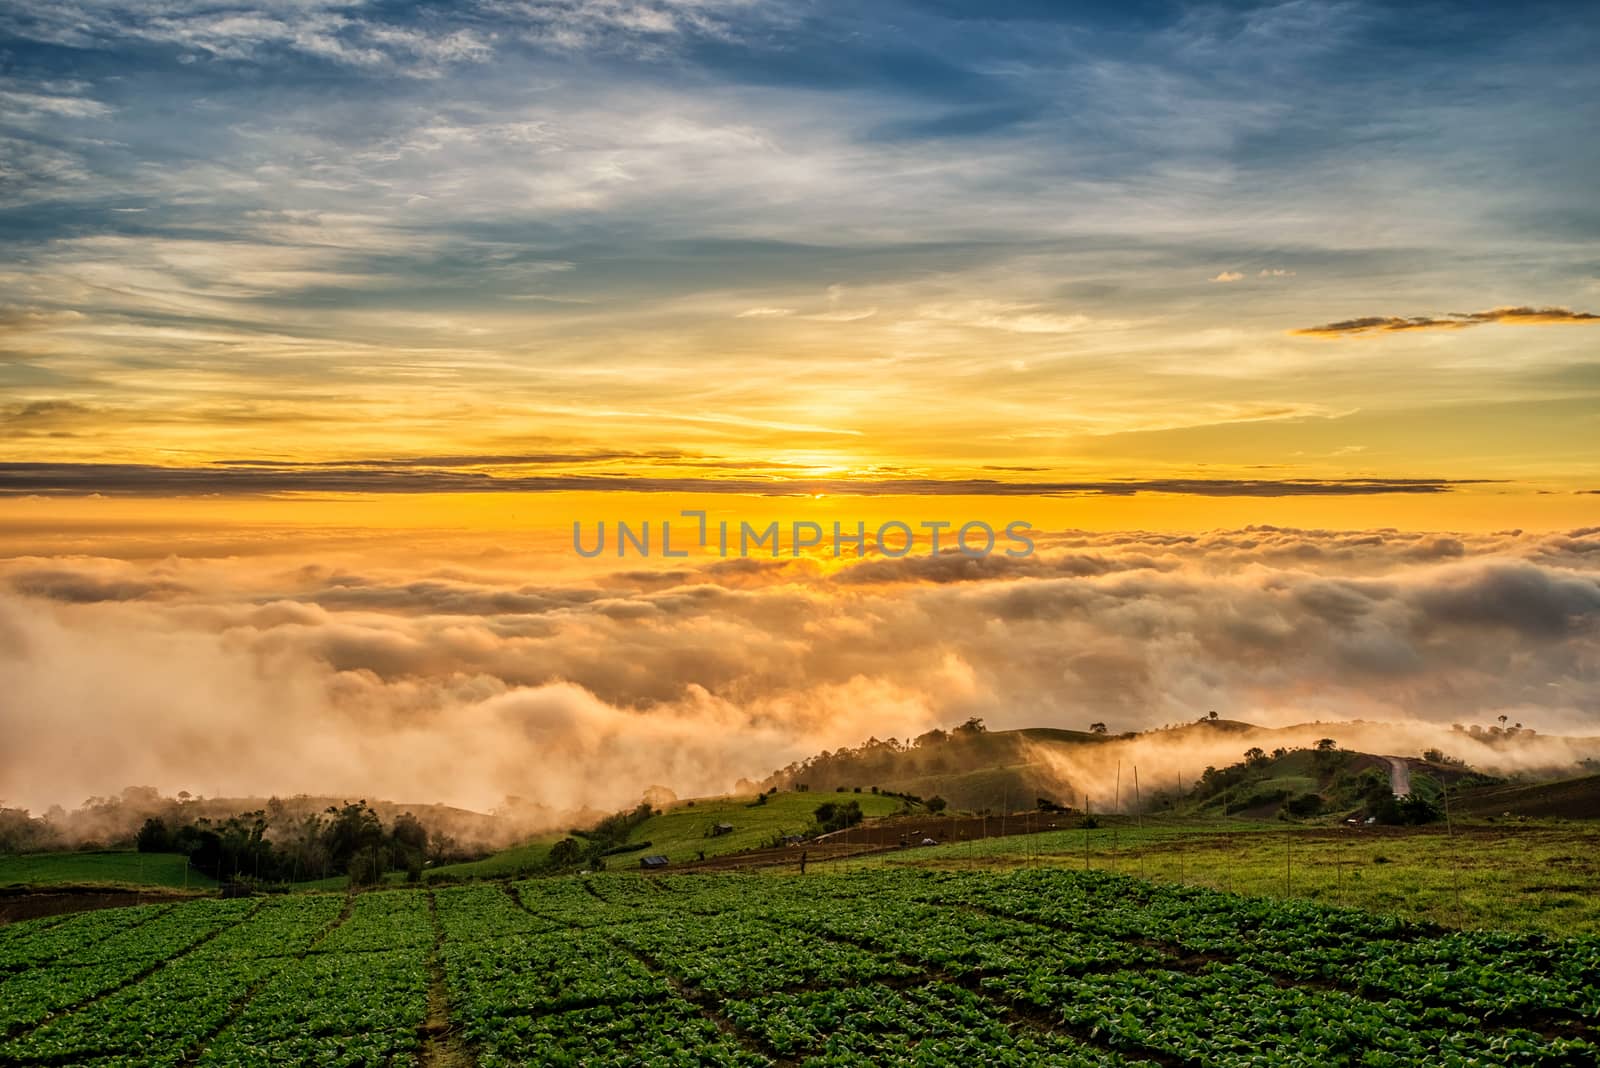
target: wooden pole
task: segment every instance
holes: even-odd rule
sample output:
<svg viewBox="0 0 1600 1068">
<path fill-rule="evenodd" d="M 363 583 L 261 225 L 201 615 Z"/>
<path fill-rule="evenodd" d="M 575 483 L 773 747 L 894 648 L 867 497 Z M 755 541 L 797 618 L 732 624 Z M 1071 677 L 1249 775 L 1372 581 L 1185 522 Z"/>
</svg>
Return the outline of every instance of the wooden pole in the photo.
<svg viewBox="0 0 1600 1068">
<path fill-rule="evenodd" d="M 1119 826 L 1114 822 L 1113 827 L 1112 866 L 1114 871 L 1120 871 L 1119 838 Z M 1120 759 L 1117 764 L 1113 811 L 1117 815 L 1121 815 L 1120 786 Z"/>
<path fill-rule="evenodd" d="M 1083 796 L 1084 818 L 1083 822 L 1084 828 L 1084 866 L 1086 871 L 1090 869 L 1090 830 L 1089 823 L 1090 813 L 1086 792 Z"/>
<path fill-rule="evenodd" d="M 1459 855 L 1457 850 L 1449 804 L 1449 782 L 1441 778 L 1451 857 L 1451 865 L 1454 901 L 1458 928 L 1464 926 L 1464 917 L 1461 904 L 1460 887 Z"/>
<path fill-rule="evenodd" d="M 1133 765 L 1133 770 L 1135 793 L 1135 805 L 1137 825 L 1142 833 L 1142 803 L 1137 769 L 1137 765 Z M 1140 878 L 1145 876 L 1144 860 L 1144 852 L 1143 843 L 1141 837 L 1139 857 Z"/>
</svg>

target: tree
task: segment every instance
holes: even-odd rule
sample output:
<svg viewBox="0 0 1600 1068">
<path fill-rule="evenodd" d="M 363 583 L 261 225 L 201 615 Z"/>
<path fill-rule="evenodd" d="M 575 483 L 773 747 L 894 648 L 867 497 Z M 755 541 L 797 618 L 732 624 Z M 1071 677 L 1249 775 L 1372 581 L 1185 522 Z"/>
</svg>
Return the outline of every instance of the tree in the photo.
<svg viewBox="0 0 1600 1068">
<path fill-rule="evenodd" d="M 581 843 L 576 839 L 570 836 L 562 839 L 552 846 L 548 855 L 548 862 L 551 867 L 558 869 L 572 867 L 582 862 L 583 850 Z"/>
<path fill-rule="evenodd" d="M 137 851 L 143 853 L 164 853 L 173 852 L 175 848 L 172 834 L 162 819 L 151 817 L 145 820 L 136 836 Z"/>
<path fill-rule="evenodd" d="M 987 728 L 982 718 L 973 716 L 954 729 L 953 733 L 969 737 L 979 735 L 987 732 Z"/>
<path fill-rule="evenodd" d="M 1328 738 L 1322 738 L 1316 744 L 1317 751 L 1322 752 L 1332 751 L 1336 748 L 1337 744 L 1334 739 Z"/>
<path fill-rule="evenodd" d="M 341 806 L 329 806 L 325 811 L 331 818 L 323 827 L 323 843 L 334 871 L 349 870 L 350 861 L 359 852 L 383 846 L 385 836 L 379 816 L 363 800 Z"/>
<path fill-rule="evenodd" d="M 1089 730 L 1092 734 L 1103 735 L 1107 733 L 1108 729 L 1106 723 L 1102 722 L 1090 723 Z"/>
<path fill-rule="evenodd" d="M 1503 729 L 1508 720 L 1508 715 L 1502 714 L 1497 717 L 1500 724 Z"/>
<path fill-rule="evenodd" d="M 1267 763 L 1267 755 L 1260 747 L 1252 747 L 1244 752 L 1244 758 L 1245 762 L 1253 766 L 1259 766 Z"/>
<path fill-rule="evenodd" d="M 1214 722 L 1219 718 L 1217 711 L 1212 710 L 1207 713 L 1207 719 Z"/>
<path fill-rule="evenodd" d="M 935 795 L 927 800 L 925 804 L 928 810 L 933 813 L 939 813 L 944 811 L 948 806 L 948 801 L 941 796 Z"/>
</svg>

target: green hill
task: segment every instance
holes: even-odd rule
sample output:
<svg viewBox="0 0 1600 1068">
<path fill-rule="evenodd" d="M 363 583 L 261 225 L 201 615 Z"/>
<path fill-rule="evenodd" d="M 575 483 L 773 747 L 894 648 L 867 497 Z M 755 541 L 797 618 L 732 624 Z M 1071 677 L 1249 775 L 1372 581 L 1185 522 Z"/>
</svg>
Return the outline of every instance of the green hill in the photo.
<svg viewBox="0 0 1600 1068">
<path fill-rule="evenodd" d="M 650 848 L 636 855 L 661 854 L 676 862 L 696 859 L 702 850 L 708 858 L 763 847 L 784 834 L 801 833 L 814 826 L 814 809 L 826 802 L 858 802 L 866 818 L 885 817 L 903 808 L 900 799 L 863 792 L 859 794 L 834 792 L 823 793 L 793 792 L 770 795 L 764 804 L 753 804 L 755 798 L 741 797 L 696 800 L 692 805 L 680 804 L 648 820 L 631 834 L 630 843 L 651 842 Z M 732 826 L 733 831 L 717 836 L 709 834 L 718 823 Z"/>
<path fill-rule="evenodd" d="M 942 796 L 953 809 L 973 811 L 1032 807 L 1037 796 L 1051 796 L 1058 777 L 1037 759 L 1038 747 L 1102 744 L 1118 737 L 1109 733 L 1048 728 L 995 731 L 984 729 L 980 721 L 971 721 L 950 731 L 935 730 L 908 741 L 870 739 L 860 746 L 821 753 L 773 773 L 762 785 L 783 790 L 807 786 L 811 791 L 876 787 L 885 792 L 905 793 L 925 798 Z"/>
<path fill-rule="evenodd" d="M 665 855 L 673 864 L 697 860 L 702 852 L 708 858 L 760 848 L 785 834 L 802 833 L 813 827 L 815 808 L 826 802 L 858 802 L 867 819 L 890 815 L 904 808 L 901 799 L 863 792 L 779 792 L 758 803 L 755 795 L 699 799 L 679 802 L 645 820 L 630 831 L 623 846 L 640 847 L 605 858 L 608 868 L 634 868 L 645 855 Z M 429 879 L 511 876 L 536 870 L 564 834 L 546 835 L 479 861 L 439 867 L 428 872 Z M 731 825 L 732 831 L 715 836 L 711 832 L 719 824 Z"/>
</svg>

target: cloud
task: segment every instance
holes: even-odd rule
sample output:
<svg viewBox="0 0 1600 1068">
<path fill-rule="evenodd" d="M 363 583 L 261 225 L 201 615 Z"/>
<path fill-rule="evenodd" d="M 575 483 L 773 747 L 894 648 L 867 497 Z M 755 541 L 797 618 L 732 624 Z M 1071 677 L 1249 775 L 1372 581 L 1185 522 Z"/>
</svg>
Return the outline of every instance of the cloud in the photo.
<svg viewBox="0 0 1600 1068">
<path fill-rule="evenodd" d="M 796 313 L 792 308 L 763 306 L 750 308 L 736 314 L 735 318 L 777 318 L 790 316 Z"/>
<path fill-rule="evenodd" d="M 947 496 L 1129 495 L 1163 493 L 1210 497 L 1283 497 L 1445 493 L 1482 480 L 1413 478 L 1291 479 L 1227 479 L 1171 478 L 1063 481 L 1008 481 L 974 478 L 808 478 L 769 474 L 759 477 L 652 476 L 632 474 L 595 474 L 501 475 L 459 468 L 466 466 L 507 466 L 547 462 L 539 457 L 451 457 L 323 463 L 225 462 L 210 466 L 170 467 L 140 464 L 0 462 L 0 496 L 80 496 L 96 494 L 144 497 L 217 495 L 246 496 L 304 493 L 536 493 L 564 491 Z M 578 463 L 598 458 L 590 454 L 577 454 Z"/>
<path fill-rule="evenodd" d="M 1443 317 L 1411 317 L 1375 316 L 1341 321 L 1289 331 L 1293 335 L 1335 337 L 1368 334 L 1395 333 L 1423 330 L 1457 330 L 1491 323 L 1518 324 L 1585 324 L 1600 323 L 1600 314 L 1577 311 L 1562 307 L 1542 307 L 1521 306 L 1497 308 L 1476 313 L 1452 313 Z"/>
<path fill-rule="evenodd" d="M 1258 273 L 1258 277 L 1263 278 L 1274 278 L 1293 277 L 1296 272 L 1292 270 L 1281 268 L 1263 268 Z"/>
<path fill-rule="evenodd" d="M 1242 280 L 1244 276 L 1241 272 L 1233 271 L 1223 271 L 1212 277 L 1210 281 L 1216 283 L 1230 283 Z"/>
<path fill-rule="evenodd" d="M 284 3 L 203 3 L 184 0 L 151 6 L 118 1 L 77 3 L 68 1 L 22 20 L 8 20 L 7 30 L 23 38 L 83 48 L 136 40 L 185 49 L 189 60 L 198 54 L 218 61 L 261 62 L 285 53 L 358 68 L 385 68 L 416 76 L 435 77 L 449 63 L 486 61 L 493 52 L 489 39 L 473 28 L 444 29 L 421 20 L 407 25 L 404 11 L 370 16 L 353 0 L 294 0 Z"/>
<path fill-rule="evenodd" d="M 804 317 L 810 320 L 825 322 L 848 322 L 861 321 L 877 315 L 878 310 L 875 306 L 862 309 L 839 309 L 811 314 Z"/>
<path fill-rule="evenodd" d="M 564 571 L 558 558 L 533 557 L 488 570 L 478 554 L 365 541 L 346 555 L 356 566 L 306 565 L 303 548 L 265 557 L 19 558 L 0 562 L 0 676 L 6 679 L 0 771 L 11 804 L 73 803 L 135 782 L 212 794 L 326 792 L 490 806 L 511 793 L 563 810 L 626 805 L 656 781 L 685 794 L 718 792 L 815 751 L 983 716 L 996 728 L 1109 721 L 1119 731 L 1192 719 L 1209 710 L 1270 723 L 1347 719 L 1485 723 L 1504 713 L 1544 733 L 1596 734 L 1600 684 L 1591 668 L 1600 642 L 1600 529 L 1549 535 L 1251 528 L 1203 533 L 1041 531 L 1036 557 L 1019 561 L 873 557 L 834 571 L 805 560 L 682 562 L 672 570 Z"/>
<path fill-rule="evenodd" d="M 1051 312 L 1037 304 L 978 299 L 955 303 L 930 304 L 921 306 L 916 313 L 923 319 L 950 323 L 962 326 L 1024 334 L 1056 334 L 1071 333 L 1090 327 L 1118 327 L 1126 324 L 1114 322 L 1098 322 L 1086 315 Z"/>
</svg>

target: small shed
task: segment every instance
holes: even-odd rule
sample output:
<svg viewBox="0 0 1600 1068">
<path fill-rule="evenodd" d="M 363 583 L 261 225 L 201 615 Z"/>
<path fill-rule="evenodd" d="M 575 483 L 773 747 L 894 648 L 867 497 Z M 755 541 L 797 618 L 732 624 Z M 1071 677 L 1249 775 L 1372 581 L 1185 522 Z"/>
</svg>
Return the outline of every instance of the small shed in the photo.
<svg viewBox="0 0 1600 1068">
<path fill-rule="evenodd" d="M 640 859 L 640 865 L 641 869 L 659 869 L 667 867 L 669 863 L 668 858 L 663 855 L 648 855 Z"/>
<path fill-rule="evenodd" d="M 733 825 L 728 823 L 716 823 L 712 829 L 712 836 L 720 836 L 732 833 L 734 829 Z"/>
<path fill-rule="evenodd" d="M 789 834 L 783 836 L 783 841 L 786 846 L 794 846 L 802 844 L 805 840 L 804 836 L 799 834 Z"/>
</svg>

